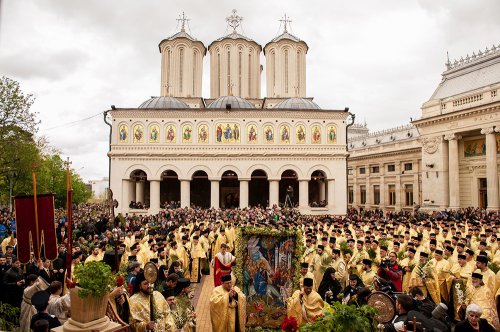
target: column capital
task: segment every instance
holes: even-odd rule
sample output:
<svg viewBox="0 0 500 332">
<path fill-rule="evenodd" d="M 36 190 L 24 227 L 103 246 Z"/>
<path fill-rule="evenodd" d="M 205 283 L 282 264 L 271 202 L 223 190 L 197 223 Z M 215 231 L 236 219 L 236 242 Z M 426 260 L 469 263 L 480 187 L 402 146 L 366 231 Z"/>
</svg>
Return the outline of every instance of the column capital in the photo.
<svg viewBox="0 0 500 332">
<path fill-rule="evenodd" d="M 241 182 L 242 181 L 246 181 L 248 182 L 252 179 L 250 178 L 238 178 L 239 181 Z"/>
<path fill-rule="evenodd" d="M 445 140 L 450 141 L 454 140 L 458 140 L 462 139 L 462 136 L 455 133 L 451 133 L 449 134 L 445 134 L 444 137 Z"/>
<path fill-rule="evenodd" d="M 214 177 L 208 177 L 208 180 L 212 182 L 212 181 L 216 182 L 220 182 L 221 180 L 220 178 Z"/>
<path fill-rule="evenodd" d="M 486 135 L 490 134 L 494 134 L 496 130 L 498 133 L 499 129 L 500 128 L 495 129 L 492 125 L 491 127 L 488 127 L 481 129 L 481 134 Z"/>
<path fill-rule="evenodd" d="M 179 178 L 178 180 L 182 182 L 187 182 L 185 181 L 190 182 L 191 180 L 191 178 Z"/>
</svg>

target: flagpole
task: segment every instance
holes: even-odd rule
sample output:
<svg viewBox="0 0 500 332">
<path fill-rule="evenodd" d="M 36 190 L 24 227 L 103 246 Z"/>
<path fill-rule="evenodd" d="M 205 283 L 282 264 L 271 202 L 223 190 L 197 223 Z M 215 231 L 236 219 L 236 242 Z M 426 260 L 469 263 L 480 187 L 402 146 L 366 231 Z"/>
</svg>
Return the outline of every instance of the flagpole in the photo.
<svg viewBox="0 0 500 332">
<path fill-rule="evenodd" d="M 65 162 L 67 168 L 66 173 L 67 200 L 66 205 L 67 212 L 68 232 L 67 234 L 68 238 L 68 247 L 66 255 L 66 263 L 67 277 L 72 280 L 72 270 L 71 272 L 72 264 L 72 227 L 73 229 L 72 220 L 72 193 L 71 178 L 70 165 L 71 163 L 68 156 L 67 162 Z"/>
<path fill-rule="evenodd" d="M 35 165 L 32 165 L 33 190 L 34 204 L 35 230 L 36 228 L 36 238 L 34 241 L 32 238 L 33 247 L 34 251 L 36 254 L 36 258 L 40 258 L 40 246 L 39 241 L 42 241 L 39 237 L 38 216 L 37 194 L 37 189 L 36 191 L 37 185 L 36 180 Z"/>
</svg>

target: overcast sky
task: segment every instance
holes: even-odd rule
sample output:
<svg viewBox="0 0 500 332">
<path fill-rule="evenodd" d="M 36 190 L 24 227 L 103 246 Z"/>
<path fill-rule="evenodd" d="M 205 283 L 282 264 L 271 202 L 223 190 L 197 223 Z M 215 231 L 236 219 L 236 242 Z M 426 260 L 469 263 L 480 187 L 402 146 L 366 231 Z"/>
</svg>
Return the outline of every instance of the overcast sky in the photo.
<svg viewBox="0 0 500 332">
<path fill-rule="evenodd" d="M 136 107 L 151 96 L 160 95 L 160 56 L 157 43 L 176 32 L 178 15 L 184 11 L 189 19 L 190 33 L 207 46 L 226 32 L 226 19 L 234 8 L 244 17 L 243 28 L 245 35 L 263 46 L 278 34 L 279 20 L 285 12 L 291 19 L 291 32 L 309 44 L 307 59 L 307 93 L 324 109 L 343 109 L 346 105 L 355 113 L 357 121 L 366 122 L 372 131 L 408 124 L 410 117 L 419 118 L 421 104 L 429 99 L 440 81 L 448 50 L 451 60 L 500 44 L 500 0 L 459 0 L 447 1 L 425 0 L 386 0 L 344 1 L 333 0 L 285 1 L 254 0 L 250 1 L 155 1 L 97 0 L 74 1 L 38 0 L 34 1 L 2 0 L 0 19 L 0 74 L 19 81 L 23 90 L 37 96 L 32 110 L 38 112 L 41 123 L 39 134 L 47 137 L 52 145 L 73 161 L 73 166 L 86 180 L 107 177 L 108 128 L 100 115 L 68 126 L 67 123 L 87 118 L 109 109 L 112 104 L 118 107 Z M 209 97 L 208 55 L 204 62 L 203 97 Z M 265 71 L 262 76 L 262 98 L 265 91 Z M 266 65 L 262 55 L 261 64 Z"/>
</svg>

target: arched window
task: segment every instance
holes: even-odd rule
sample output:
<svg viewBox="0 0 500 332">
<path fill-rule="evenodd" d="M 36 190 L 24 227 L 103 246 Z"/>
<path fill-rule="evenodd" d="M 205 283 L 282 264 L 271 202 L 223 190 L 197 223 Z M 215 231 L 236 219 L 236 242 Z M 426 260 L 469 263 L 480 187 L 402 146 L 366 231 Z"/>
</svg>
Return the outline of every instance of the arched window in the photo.
<svg viewBox="0 0 500 332">
<path fill-rule="evenodd" d="M 193 67 L 192 86 L 192 91 L 194 97 L 196 94 L 196 75 L 198 63 L 197 50 L 194 50 L 193 53 Z"/>
<path fill-rule="evenodd" d="M 238 94 L 241 98 L 242 94 L 242 54 L 241 49 L 238 54 Z"/>
<path fill-rule="evenodd" d="M 179 90 L 182 94 L 183 88 L 183 73 L 184 55 L 184 48 L 180 48 L 179 53 L 180 60 L 179 61 Z"/>
<path fill-rule="evenodd" d="M 217 71 L 218 75 L 217 88 L 217 94 L 220 95 L 221 93 L 221 56 L 219 52 L 217 55 Z"/>
<path fill-rule="evenodd" d="M 252 66 L 252 57 L 251 52 L 248 56 L 248 97 L 251 97 L 251 86 Z"/>
<path fill-rule="evenodd" d="M 232 90 L 231 83 L 231 70 L 230 65 L 231 55 L 229 49 L 227 52 L 227 82 L 229 90 L 229 93 L 227 94 L 231 94 L 231 88 Z"/>
<path fill-rule="evenodd" d="M 284 59 L 285 69 L 285 93 L 288 93 L 288 82 L 289 84 L 288 79 L 288 73 L 289 75 L 288 68 L 288 61 L 289 55 L 288 50 L 285 50 L 284 55 L 285 61 Z"/>
<path fill-rule="evenodd" d="M 170 95 L 170 90 L 169 92 L 170 86 L 170 70 L 171 56 L 171 52 L 170 47 L 167 52 L 166 63 L 166 69 L 165 73 L 166 77 L 167 95 Z"/>
<path fill-rule="evenodd" d="M 276 83 L 276 77 L 275 56 L 276 58 L 275 53 L 273 50 L 271 53 L 271 68 L 270 68 L 272 71 L 272 76 L 273 92 L 275 87 L 276 86 L 275 81 Z"/>
<path fill-rule="evenodd" d="M 295 97 L 299 97 L 300 90 L 301 84 L 301 55 L 300 51 L 297 51 L 297 62 L 296 60 L 297 66 L 297 74 L 296 72 L 297 78 L 297 86 L 296 90 L 297 96 Z"/>
</svg>

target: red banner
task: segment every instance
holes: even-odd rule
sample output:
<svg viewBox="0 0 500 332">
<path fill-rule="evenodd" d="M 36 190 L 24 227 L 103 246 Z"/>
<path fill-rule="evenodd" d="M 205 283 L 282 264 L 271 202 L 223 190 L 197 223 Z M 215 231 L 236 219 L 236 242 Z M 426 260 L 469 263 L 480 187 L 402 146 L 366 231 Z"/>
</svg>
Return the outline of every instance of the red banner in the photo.
<svg viewBox="0 0 500 332">
<path fill-rule="evenodd" d="M 21 263 L 27 263 L 30 259 L 31 248 L 33 248 L 36 260 L 40 257 L 42 242 L 44 247 L 44 256 L 50 260 L 55 260 L 58 255 L 55 224 L 54 199 L 54 194 L 36 195 L 37 207 L 37 217 L 35 210 L 35 201 L 34 196 L 16 197 L 15 200 L 16 220 L 18 245 L 18 257 Z M 36 221 L 38 219 L 38 230 Z"/>
</svg>

